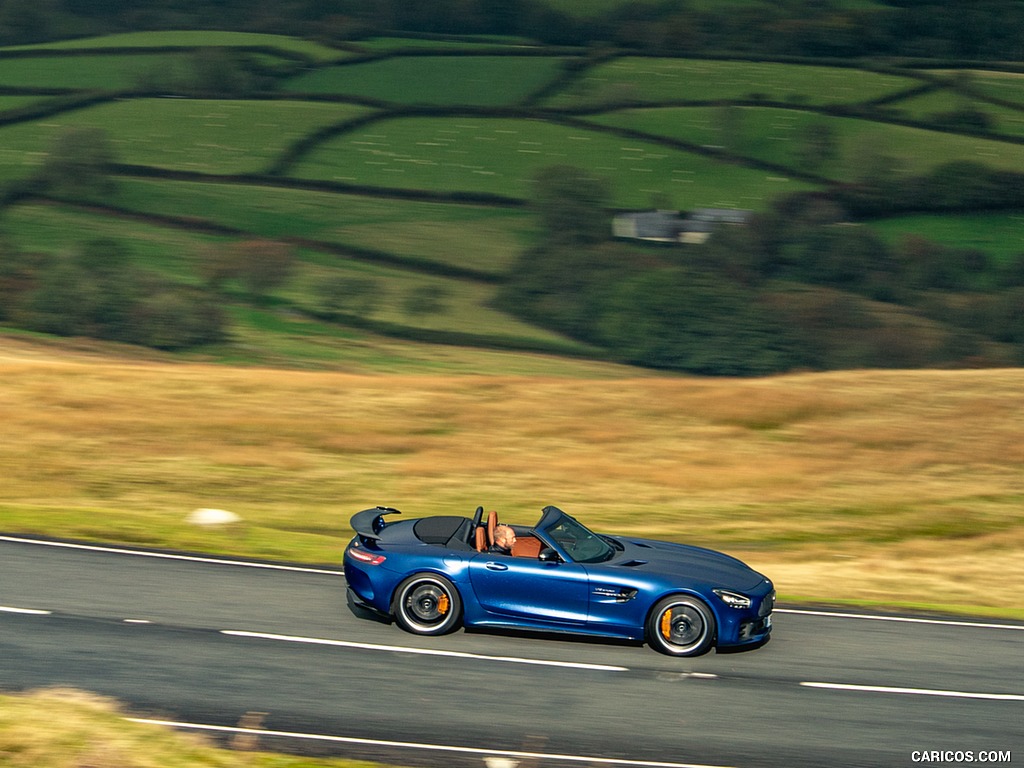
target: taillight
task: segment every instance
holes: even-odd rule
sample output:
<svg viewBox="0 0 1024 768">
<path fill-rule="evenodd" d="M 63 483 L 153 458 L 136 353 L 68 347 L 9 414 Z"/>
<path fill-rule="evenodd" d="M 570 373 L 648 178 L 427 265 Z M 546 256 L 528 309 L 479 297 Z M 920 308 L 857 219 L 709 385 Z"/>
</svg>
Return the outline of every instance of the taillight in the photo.
<svg viewBox="0 0 1024 768">
<path fill-rule="evenodd" d="M 386 560 L 385 556 L 368 552 L 364 550 L 355 548 L 349 549 L 349 555 L 354 559 L 369 565 L 380 565 Z"/>
</svg>

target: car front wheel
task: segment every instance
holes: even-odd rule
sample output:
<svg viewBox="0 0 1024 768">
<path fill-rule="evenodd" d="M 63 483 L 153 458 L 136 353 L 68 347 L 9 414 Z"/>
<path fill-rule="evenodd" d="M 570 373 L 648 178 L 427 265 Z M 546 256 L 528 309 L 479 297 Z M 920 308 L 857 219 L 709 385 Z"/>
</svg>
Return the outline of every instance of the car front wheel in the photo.
<svg viewBox="0 0 1024 768">
<path fill-rule="evenodd" d="M 710 650 L 714 641 L 716 627 L 714 617 L 709 607 L 699 599 L 685 595 L 674 595 L 662 599 L 653 608 L 647 620 L 646 633 L 648 643 L 657 650 L 665 654 L 682 657 L 698 656 Z"/>
<path fill-rule="evenodd" d="M 397 623 L 405 630 L 416 634 L 427 635 L 439 635 L 452 631 L 459 625 L 461 617 L 461 599 L 454 585 L 445 577 L 434 574 L 418 574 L 408 578 L 400 584 L 395 594 L 394 613 Z"/>
</svg>

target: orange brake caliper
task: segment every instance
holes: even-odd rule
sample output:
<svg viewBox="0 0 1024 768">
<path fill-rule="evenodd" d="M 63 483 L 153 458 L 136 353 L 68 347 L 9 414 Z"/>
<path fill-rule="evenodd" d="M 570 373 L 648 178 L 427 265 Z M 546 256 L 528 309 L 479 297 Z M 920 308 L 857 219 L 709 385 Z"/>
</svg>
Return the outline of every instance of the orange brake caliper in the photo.
<svg viewBox="0 0 1024 768">
<path fill-rule="evenodd" d="M 438 612 L 443 615 L 447 613 L 449 609 L 450 605 L 449 599 L 446 594 L 442 594 L 438 599 L 437 608 Z"/>
<path fill-rule="evenodd" d="M 663 636 L 666 640 L 671 639 L 671 609 L 663 613 L 660 623 L 660 629 Z"/>
</svg>

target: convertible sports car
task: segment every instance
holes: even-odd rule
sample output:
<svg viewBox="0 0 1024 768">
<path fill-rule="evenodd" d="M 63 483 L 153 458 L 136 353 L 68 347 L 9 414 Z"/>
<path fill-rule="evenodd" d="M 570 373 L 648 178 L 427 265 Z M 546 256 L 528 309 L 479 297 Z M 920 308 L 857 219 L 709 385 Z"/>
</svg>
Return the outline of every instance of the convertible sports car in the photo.
<svg viewBox="0 0 1024 768">
<path fill-rule="evenodd" d="M 345 550 L 344 569 L 351 603 L 395 620 L 404 630 L 423 635 L 439 635 L 463 626 L 575 633 L 645 641 L 658 651 L 675 656 L 699 656 L 711 648 L 762 644 L 769 639 L 775 594 L 771 581 L 736 559 L 708 549 L 631 537 L 595 534 L 559 508 L 547 506 L 535 527 L 512 525 L 516 539 L 510 555 L 493 551 L 498 516 L 479 507 L 472 517 L 442 516 L 386 522 L 385 516 L 401 514 L 398 510 L 381 506 L 354 514 L 350 523 L 356 534 Z"/>
</svg>

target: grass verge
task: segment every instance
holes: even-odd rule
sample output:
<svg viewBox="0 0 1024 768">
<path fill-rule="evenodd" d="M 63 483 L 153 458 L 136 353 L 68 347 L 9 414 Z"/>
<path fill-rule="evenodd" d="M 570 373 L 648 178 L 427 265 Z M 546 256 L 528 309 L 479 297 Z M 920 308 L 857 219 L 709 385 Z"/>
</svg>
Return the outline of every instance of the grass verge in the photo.
<svg viewBox="0 0 1024 768">
<path fill-rule="evenodd" d="M 775 579 L 781 594 L 822 601 L 853 600 L 1024 618 L 1003 596 L 1024 588 L 1024 447 L 1024 371 L 861 371 L 739 380 L 628 376 L 608 367 L 599 379 L 560 375 L 555 364 L 543 375 L 513 375 L 496 354 L 488 376 L 435 373 L 372 375 L 58 357 L 50 353 L 20 354 L 0 348 L 0 464 L 6 469 L 0 509 L 4 530 L 299 561 L 338 564 L 354 511 L 380 503 L 397 507 L 410 516 L 470 512 L 480 503 L 512 522 L 533 523 L 546 503 L 557 504 L 598 530 L 694 543 L 734 553 Z M 189 525 L 187 515 L 199 506 L 231 509 L 244 519 L 237 527 L 210 530 Z"/>
<path fill-rule="evenodd" d="M 161 726 L 136 722 L 113 700 L 73 689 L 45 689 L 16 695 L 0 695 L 0 763 L 9 768 L 81 768 L 85 766 L 116 766 L 120 768 L 165 768 L 169 766 L 189 766 L 193 768 L 372 768 L 383 768 L 376 764 L 338 759 L 318 759 L 261 752 L 252 740 L 238 743 L 245 751 L 218 748 L 214 743 L 196 734 L 177 732 Z"/>
</svg>

